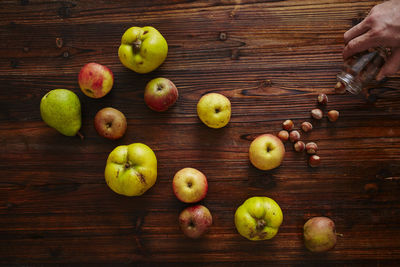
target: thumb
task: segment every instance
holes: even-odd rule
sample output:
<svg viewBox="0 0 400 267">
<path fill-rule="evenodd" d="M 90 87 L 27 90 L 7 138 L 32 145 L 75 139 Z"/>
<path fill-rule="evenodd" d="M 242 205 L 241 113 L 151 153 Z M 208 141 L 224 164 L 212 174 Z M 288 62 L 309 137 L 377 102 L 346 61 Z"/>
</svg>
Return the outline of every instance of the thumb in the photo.
<svg viewBox="0 0 400 267">
<path fill-rule="evenodd" d="M 382 80 L 385 76 L 393 74 L 397 72 L 400 68 L 400 48 L 395 48 L 397 49 L 392 49 L 392 53 L 391 55 L 387 60 L 376 77 L 377 82 L 378 81 Z"/>
</svg>

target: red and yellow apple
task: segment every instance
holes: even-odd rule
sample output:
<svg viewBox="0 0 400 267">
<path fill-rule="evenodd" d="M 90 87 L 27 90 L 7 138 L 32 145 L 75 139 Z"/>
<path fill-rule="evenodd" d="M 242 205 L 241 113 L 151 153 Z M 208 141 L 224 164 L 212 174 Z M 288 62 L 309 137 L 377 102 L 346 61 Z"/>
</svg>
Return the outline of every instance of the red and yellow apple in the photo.
<svg viewBox="0 0 400 267">
<path fill-rule="evenodd" d="M 178 91 L 174 83 L 168 79 L 160 77 L 161 78 L 156 78 L 147 83 L 145 90 L 144 97 L 145 102 L 150 109 L 160 112 L 165 111 L 171 106 L 175 103 L 178 97 Z"/>
<path fill-rule="evenodd" d="M 249 154 L 250 162 L 257 168 L 261 170 L 270 170 L 280 166 L 285 154 L 285 148 L 281 140 L 277 136 L 270 134 L 263 134 L 254 139 L 251 144 L 249 150 Z"/>
<path fill-rule="evenodd" d="M 313 252 L 325 252 L 331 249 L 336 245 L 337 239 L 337 235 L 335 229 L 335 224 L 330 218 L 324 217 L 313 217 L 306 222 L 303 227 L 304 243 L 307 249 Z"/>
<path fill-rule="evenodd" d="M 97 63 L 89 63 L 82 67 L 79 73 L 78 77 L 78 81 L 81 89 L 83 93 L 89 97 L 94 98 L 100 98 L 104 96 L 109 93 L 112 88 L 114 80 L 113 74 L 111 70 L 105 66 Z"/>
<path fill-rule="evenodd" d="M 208 189 L 208 184 L 206 176 L 200 171 L 196 169 L 192 168 L 183 168 L 176 173 L 173 179 L 172 185 L 174 193 L 179 200 L 186 203 L 193 203 L 197 202 L 201 200 L 206 196 Z"/>
<path fill-rule="evenodd" d="M 212 216 L 209 210 L 205 206 L 201 205 L 197 205 L 186 208 L 182 211 L 179 216 L 179 222 L 181 229 L 186 236 L 194 239 L 199 238 L 204 235 L 212 224 Z"/>
<path fill-rule="evenodd" d="M 116 109 L 111 107 L 107 107 L 98 111 L 94 119 L 94 125 L 96 130 L 100 136 L 113 140 L 121 138 L 124 135 L 127 128 L 127 123 L 126 118 L 123 113 Z"/>
</svg>

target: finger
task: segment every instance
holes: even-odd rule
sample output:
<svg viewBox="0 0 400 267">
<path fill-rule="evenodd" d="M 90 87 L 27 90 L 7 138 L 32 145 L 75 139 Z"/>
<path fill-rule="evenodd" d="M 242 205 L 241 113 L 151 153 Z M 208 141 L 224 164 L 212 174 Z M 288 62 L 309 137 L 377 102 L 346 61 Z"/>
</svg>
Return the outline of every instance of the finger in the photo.
<svg viewBox="0 0 400 267">
<path fill-rule="evenodd" d="M 344 41 L 346 45 L 350 40 L 351 40 L 367 32 L 370 28 L 367 24 L 365 19 L 344 33 Z"/>
<path fill-rule="evenodd" d="M 400 48 L 397 48 L 397 49 L 393 51 L 393 49 L 391 55 L 387 60 L 376 77 L 376 80 L 379 81 L 383 79 L 383 78 L 387 76 L 395 73 L 400 70 Z"/>
<path fill-rule="evenodd" d="M 343 58 L 346 59 L 351 56 L 355 54 L 366 50 L 372 47 L 375 47 L 379 45 L 378 43 L 378 39 L 372 37 L 371 31 L 368 31 L 368 32 L 351 40 L 345 47 L 343 51 Z"/>
</svg>

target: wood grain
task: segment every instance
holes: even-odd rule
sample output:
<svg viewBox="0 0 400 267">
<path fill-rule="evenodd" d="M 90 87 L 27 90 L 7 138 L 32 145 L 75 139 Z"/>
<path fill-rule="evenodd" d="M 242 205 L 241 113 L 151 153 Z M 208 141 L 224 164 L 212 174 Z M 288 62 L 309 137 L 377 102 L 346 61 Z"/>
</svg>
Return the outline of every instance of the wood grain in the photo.
<svg viewBox="0 0 400 267">
<path fill-rule="evenodd" d="M 80 264 L 188 265 L 295 265 L 398 265 L 400 258 L 400 204 L 398 179 L 400 172 L 400 76 L 390 77 L 385 83 L 372 85 L 369 96 L 333 95 L 335 77 L 342 64 L 343 33 L 361 20 L 378 1 L 262 1 L 258 0 L 214 1 L 163 0 L 147 1 L 0 1 L 0 163 L 0 265 Z M 286 142 L 286 156 L 280 168 L 266 172 L 256 170 L 248 161 L 248 145 L 258 134 L 279 132 L 283 119 L 293 119 L 297 127 L 305 120 L 310 120 L 309 111 L 316 106 L 316 96 L 320 91 L 329 95 L 328 109 L 338 109 L 341 115 L 335 125 L 327 121 L 315 122 L 315 130 L 302 136 L 303 141 L 317 141 L 323 165 L 314 169 L 307 166 L 307 155 L 295 153 L 291 144 Z M 115 146 L 135 142 L 145 143 L 154 150 L 158 159 L 158 179 L 156 185 L 143 196 L 130 198 L 117 195 L 106 186 L 103 173 L 107 156 Z M 199 169 L 208 176 L 209 190 L 203 203 L 211 210 L 214 222 L 208 234 L 201 240 L 190 240 L 181 233 L 177 219 L 180 212 L 186 205 L 176 200 L 171 188 L 172 176 L 181 168 L 189 166 Z M 149 74 L 139 75 L 123 67 L 117 55 L 120 38 L 127 27 L 151 25 L 159 29 L 169 43 L 168 58 L 160 68 Z M 233 221 L 234 211 L 246 198 L 257 195 L 273 197 L 283 209 L 284 221 L 277 236 L 272 241 L 248 242 L 237 233 Z M 40 99 L 48 90 L 64 87 L 77 93 L 82 103 L 84 140 L 62 136 L 42 122 L 39 110 Z M 329 216 L 335 221 L 338 232 L 343 234 L 334 250 L 322 255 L 310 254 L 302 245 L 302 226 L 311 216 Z M 114 72 L 115 83 L 111 93 L 101 99 L 90 99 L 78 90 L 77 75 L 82 65 L 93 61 L 106 65 Z M 206 92 L 218 92 L 228 96 L 232 104 L 232 118 L 227 127 L 217 130 L 207 128 L 196 116 L 197 100 Z M 143 100 L 143 90 L 148 80 L 161 76 L 169 78 L 178 86 L 180 96 L 176 105 L 165 113 L 156 113 L 147 108 Z M 115 141 L 106 140 L 98 136 L 93 126 L 93 118 L 97 111 L 105 106 L 112 106 L 122 111 L 128 119 L 128 131 L 122 139 Z M 365 192 L 364 185 L 375 182 L 379 189 L 374 193 Z M 63 41 L 57 46 L 56 37 Z"/>
</svg>

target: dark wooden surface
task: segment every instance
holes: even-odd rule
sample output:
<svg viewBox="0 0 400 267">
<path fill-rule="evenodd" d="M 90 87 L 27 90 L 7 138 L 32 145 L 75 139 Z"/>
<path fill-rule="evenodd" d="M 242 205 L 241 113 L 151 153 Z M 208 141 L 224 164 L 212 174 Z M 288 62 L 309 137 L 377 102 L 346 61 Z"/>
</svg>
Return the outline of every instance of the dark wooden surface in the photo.
<svg viewBox="0 0 400 267">
<path fill-rule="evenodd" d="M 216 265 L 314 264 L 319 266 L 332 264 L 363 265 L 396 265 L 400 259 L 400 187 L 396 179 L 400 174 L 400 76 L 393 76 L 385 84 L 373 86 L 370 97 L 332 94 L 336 74 L 342 65 L 343 33 L 362 18 L 377 1 L 263 1 L 259 0 L 213 1 L 164 0 L 148 1 L 24 1 L 0 1 L 0 261 L 1 265 L 19 264 L 26 265 L 66 263 L 120 264 L 139 263 L 144 265 L 189 263 Z M 315 130 L 302 138 L 318 142 L 323 165 L 315 169 L 308 168 L 306 155 L 295 153 L 290 143 L 286 144 L 286 156 L 280 168 L 268 172 L 258 171 L 248 163 L 248 148 L 251 140 L 260 133 L 278 133 L 283 120 L 290 118 L 298 125 L 309 118 L 309 112 L 316 104 L 316 95 L 321 92 L 329 93 L 329 106 L 342 112 L 336 125 L 323 120 L 315 125 Z M 154 187 L 141 197 L 123 197 L 112 192 L 105 183 L 103 173 L 108 154 L 116 145 L 143 142 L 154 150 L 158 159 L 158 179 Z M 202 240 L 190 240 L 181 233 L 177 219 L 180 211 L 187 206 L 176 199 L 171 188 L 172 177 L 178 169 L 189 166 L 198 168 L 208 176 L 209 192 L 203 203 L 212 211 L 214 225 Z M 116 56 L 121 36 L 129 26 L 153 25 L 164 35 L 169 45 L 169 54 L 164 64 L 152 73 L 141 76 L 123 67 Z M 269 241 L 249 242 L 236 232 L 233 219 L 234 211 L 248 197 L 260 195 L 272 197 L 280 204 L 284 214 L 284 221 L 277 236 Z M 39 106 L 41 97 L 48 91 L 56 88 L 71 89 L 79 95 L 82 104 L 84 140 L 60 135 L 41 121 Z M 336 222 L 338 232 L 343 234 L 334 250 L 322 255 L 313 255 L 304 248 L 302 241 L 302 226 L 311 216 L 329 216 Z M 108 66 L 115 74 L 115 84 L 110 94 L 101 99 L 91 99 L 80 93 L 77 77 L 80 67 L 89 62 L 97 62 Z M 209 129 L 197 119 L 196 102 L 206 92 L 219 92 L 229 97 L 232 104 L 232 117 L 228 126 L 218 130 Z M 176 106 L 164 113 L 156 113 L 146 107 L 143 100 L 144 85 L 151 79 L 160 76 L 170 78 L 178 87 L 180 96 Z M 109 141 L 98 136 L 93 126 L 95 112 L 108 105 L 122 111 L 129 118 L 126 137 L 117 141 Z M 380 188 L 375 194 L 365 193 L 364 185 L 373 182 Z M 57 47 L 56 38 L 62 38 L 62 47 Z"/>
</svg>

